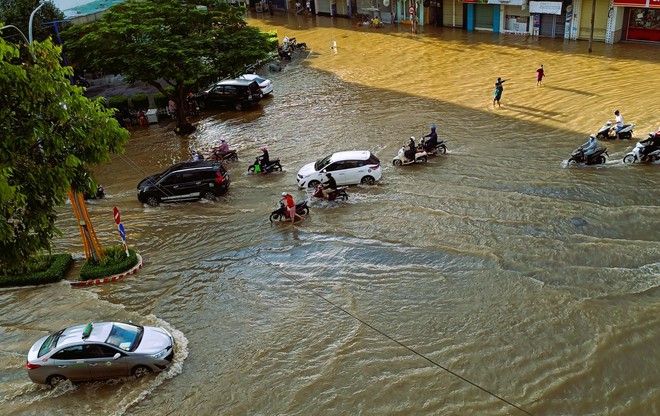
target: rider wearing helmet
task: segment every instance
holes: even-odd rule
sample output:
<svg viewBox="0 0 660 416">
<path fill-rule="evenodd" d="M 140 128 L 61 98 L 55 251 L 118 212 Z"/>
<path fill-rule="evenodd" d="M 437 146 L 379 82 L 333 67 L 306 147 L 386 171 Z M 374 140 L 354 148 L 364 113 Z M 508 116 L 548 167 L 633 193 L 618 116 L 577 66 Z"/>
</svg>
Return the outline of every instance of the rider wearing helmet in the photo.
<svg viewBox="0 0 660 416">
<path fill-rule="evenodd" d="M 335 180 L 330 172 L 326 172 L 327 182 L 323 182 L 323 188 L 322 192 L 325 199 L 329 199 L 329 195 L 336 191 L 337 187 L 336 181 Z"/>
<path fill-rule="evenodd" d="M 434 150 L 438 143 L 438 137 L 436 131 L 436 127 L 435 125 L 431 125 L 431 132 L 427 135 L 423 137 L 428 139 L 424 142 L 424 150 L 428 152 L 432 152 Z"/>
<path fill-rule="evenodd" d="M 262 154 L 262 155 L 258 157 L 260 166 L 261 166 L 261 170 L 264 171 L 270 162 L 269 159 L 269 154 L 267 148 L 265 146 L 261 148 Z"/>
<path fill-rule="evenodd" d="M 598 146 L 598 142 L 595 134 L 591 134 L 588 141 L 581 145 L 578 150 L 582 152 L 583 161 L 586 163 L 588 157 L 595 153 Z"/>
</svg>

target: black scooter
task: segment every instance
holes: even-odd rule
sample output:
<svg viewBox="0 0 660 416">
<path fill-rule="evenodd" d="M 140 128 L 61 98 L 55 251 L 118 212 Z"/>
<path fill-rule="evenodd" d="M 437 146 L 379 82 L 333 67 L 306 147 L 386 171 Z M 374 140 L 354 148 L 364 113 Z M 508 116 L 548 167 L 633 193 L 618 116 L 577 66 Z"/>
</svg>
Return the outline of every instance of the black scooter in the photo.
<svg viewBox="0 0 660 416">
<path fill-rule="evenodd" d="M 568 161 L 568 164 L 580 164 L 593 165 L 602 164 L 606 163 L 606 159 L 605 155 L 609 156 L 607 152 L 607 148 L 599 147 L 594 153 L 590 155 L 585 159 L 584 154 L 584 150 L 581 148 L 576 149 L 571 155 Z"/>
<path fill-rule="evenodd" d="M 261 173 L 266 174 L 272 172 L 279 171 L 283 170 L 279 159 L 271 160 L 266 166 L 262 166 L 260 162 L 259 157 L 257 157 L 254 164 L 248 167 L 248 173 Z"/>
</svg>

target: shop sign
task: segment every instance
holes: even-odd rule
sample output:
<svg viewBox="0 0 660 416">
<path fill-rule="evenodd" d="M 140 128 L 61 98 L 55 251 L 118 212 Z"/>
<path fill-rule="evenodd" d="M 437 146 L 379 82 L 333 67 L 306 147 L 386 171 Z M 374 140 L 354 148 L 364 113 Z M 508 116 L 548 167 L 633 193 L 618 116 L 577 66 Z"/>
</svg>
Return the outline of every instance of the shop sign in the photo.
<svg viewBox="0 0 660 416">
<path fill-rule="evenodd" d="M 552 14 L 557 15 L 561 15 L 562 6 L 562 2 L 548 1 L 529 1 L 529 9 L 530 13 Z"/>
<path fill-rule="evenodd" d="M 512 5 L 521 6 L 525 4 L 527 4 L 527 0 L 488 0 L 487 3 L 489 4 L 493 4 Z"/>
<path fill-rule="evenodd" d="M 614 0 L 613 5 L 621 7 L 630 7 L 651 8 L 660 8 L 660 0 Z"/>
</svg>

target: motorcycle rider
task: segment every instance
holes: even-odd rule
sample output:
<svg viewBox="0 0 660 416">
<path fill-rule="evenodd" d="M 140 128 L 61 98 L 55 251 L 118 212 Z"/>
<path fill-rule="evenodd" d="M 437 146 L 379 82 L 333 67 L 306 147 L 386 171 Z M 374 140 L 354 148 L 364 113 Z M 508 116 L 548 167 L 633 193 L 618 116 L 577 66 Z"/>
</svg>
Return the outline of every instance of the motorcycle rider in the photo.
<svg viewBox="0 0 660 416">
<path fill-rule="evenodd" d="M 423 147 L 426 152 L 433 152 L 438 142 L 438 137 L 436 131 L 436 127 L 435 125 L 431 125 L 431 131 L 428 135 L 424 136 L 424 138 L 428 138 L 424 143 L 424 147 Z"/>
<path fill-rule="evenodd" d="M 652 135 L 651 135 L 646 139 L 638 142 L 645 145 L 641 150 L 642 158 L 643 159 L 649 154 L 656 150 L 660 149 L 660 128 Z"/>
<path fill-rule="evenodd" d="M 610 128 L 609 133 L 610 136 L 616 136 L 616 139 L 619 139 L 619 131 L 623 128 L 624 124 L 623 117 L 620 113 L 619 110 L 615 110 L 614 114 L 615 116 L 615 124 Z"/>
<path fill-rule="evenodd" d="M 589 157 L 596 152 L 598 146 L 598 142 L 595 134 L 591 134 L 588 141 L 583 144 L 578 148 L 578 152 L 580 152 L 584 163 L 587 163 Z"/>
<path fill-rule="evenodd" d="M 414 137 L 415 136 L 411 136 L 410 139 L 409 144 L 409 148 L 404 154 L 408 161 L 413 161 L 415 160 L 416 148 Z"/>
<path fill-rule="evenodd" d="M 295 216 L 301 219 L 305 219 L 296 212 L 296 204 L 291 195 L 285 192 L 282 192 L 282 198 L 279 202 L 284 204 L 289 214 L 292 224 L 295 222 Z"/>
<path fill-rule="evenodd" d="M 323 192 L 324 199 L 329 199 L 329 195 L 336 191 L 337 187 L 336 181 L 335 180 L 330 172 L 326 172 L 327 182 L 323 183 L 323 188 L 322 192 Z"/>
<path fill-rule="evenodd" d="M 259 162 L 261 169 L 261 170 L 265 172 L 266 168 L 269 164 L 270 163 L 268 150 L 265 146 L 261 148 L 262 154 L 262 155 L 258 157 Z"/>
</svg>

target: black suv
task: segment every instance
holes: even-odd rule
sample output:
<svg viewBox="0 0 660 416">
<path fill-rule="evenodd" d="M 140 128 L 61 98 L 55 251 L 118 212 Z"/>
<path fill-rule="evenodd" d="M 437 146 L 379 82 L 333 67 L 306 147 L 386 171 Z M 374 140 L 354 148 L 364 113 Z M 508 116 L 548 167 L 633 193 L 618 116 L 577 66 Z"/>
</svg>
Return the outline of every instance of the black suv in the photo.
<svg viewBox="0 0 660 416">
<path fill-rule="evenodd" d="M 137 185 L 138 193 L 137 197 L 139 201 L 156 207 L 161 202 L 172 202 L 188 200 L 196 200 L 202 198 L 213 200 L 217 197 L 227 192 L 230 182 L 229 176 L 220 163 L 209 161 L 184 162 L 174 165 L 162 173 L 145 178 Z"/>
<path fill-rule="evenodd" d="M 202 109 L 207 106 L 214 105 L 232 106 L 235 110 L 240 111 L 245 108 L 256 104 L 262 99 L 262 92 L 257 82 L 253 80 L 235 79 L 221 81 L 197 93 L 195 97 L 198 104 Z"/>
</svg>

